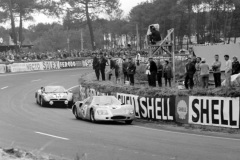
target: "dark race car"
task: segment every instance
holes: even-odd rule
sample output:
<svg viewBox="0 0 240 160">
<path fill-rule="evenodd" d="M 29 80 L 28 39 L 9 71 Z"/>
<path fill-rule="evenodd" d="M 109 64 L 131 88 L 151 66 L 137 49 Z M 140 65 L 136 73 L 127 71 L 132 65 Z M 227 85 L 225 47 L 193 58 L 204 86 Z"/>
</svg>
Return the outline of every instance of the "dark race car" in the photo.
<svg viewBox="0 0 240 160">
<path fill-rule="evenodd" d="M 37 90 L 35 94 L 36 102 L 36 103 L 41 105 L 42 106 L 50 105 L 52 106 L 63 105 L 68 106 L 72 106 L 73 102 L 73 94 L 66 90 L 64 87 L 60 86 L 47 86 L 45 87 L 41 87 L 41 89 Z"/>
</svg>

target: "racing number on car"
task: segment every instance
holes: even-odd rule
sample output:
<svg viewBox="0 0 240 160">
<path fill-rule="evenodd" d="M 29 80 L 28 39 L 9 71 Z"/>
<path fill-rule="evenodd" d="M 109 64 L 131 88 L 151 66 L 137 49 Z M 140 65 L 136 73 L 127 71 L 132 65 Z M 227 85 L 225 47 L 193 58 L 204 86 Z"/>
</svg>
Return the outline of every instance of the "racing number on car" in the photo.
<svg viewBox="0 0 240 160">
<path fill-rule="evenodd" d="M 83 117 L 86 117 L 87 109 L 87 105 L 84 105 L 81 110 L 82 112 Z"/>
</svg>

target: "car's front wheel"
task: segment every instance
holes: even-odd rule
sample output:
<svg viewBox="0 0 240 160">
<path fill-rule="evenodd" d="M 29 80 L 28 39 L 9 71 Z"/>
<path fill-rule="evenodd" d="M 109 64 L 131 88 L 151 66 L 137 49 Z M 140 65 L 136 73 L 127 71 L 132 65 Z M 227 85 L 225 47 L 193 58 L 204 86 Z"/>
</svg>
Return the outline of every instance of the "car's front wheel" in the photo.
<svg viewBox="0 0 240 160">
<path fill-rule="evenodd" d="M 40 104 L 43 108 L 44 107 L 46 103 L 44 102 L 43 98 L 40 98 Z"/>
<path fill-rule="evenodd" d="M 132 124 L 133 120 L 126 120 L 125 123 L 128 124 Z"/>
<path fill-rule="evenodd" d="M 96 122 L 94 114 L 94 111 L 92 109 L 90 112 L 90 121 L 94 123 Z"/>
</svg>

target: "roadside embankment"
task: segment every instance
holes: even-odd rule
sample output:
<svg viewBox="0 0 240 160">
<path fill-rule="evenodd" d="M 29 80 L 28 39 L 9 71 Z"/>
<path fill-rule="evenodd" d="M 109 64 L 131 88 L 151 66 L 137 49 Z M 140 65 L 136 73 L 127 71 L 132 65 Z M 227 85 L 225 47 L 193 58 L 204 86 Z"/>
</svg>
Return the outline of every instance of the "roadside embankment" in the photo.
<svg viewBox="0 0 240 160">
<path fill-rule="evenodd" d="M 131 86 L 125 85 L 111 81 L 96 81 L 94 73 L 90 73 L 79 79 L 79 84 L 80 86 L 76 99 L 80 100 L 93 95 L 114 95 L 124 104 L 132 104 L 135 108 L 135 113 L 138 122 L 145 124 L 154 123 L 157 125 L 161 124 L 163 126 L 171 125 L 174 126 L 181 126 L 188 129 L 192 129 L 204 131 L 211 131 L 233 133 L 239 133 L 240 123 L 240 88 L 228 88 L 224 87 L 220 88 L 206 89 L 196 88 L 192 90 L 180 90 L 175 87 L 171 88 L 167 87 L 158 88 L 160 87 L 136 86 Z"/>
</svg>

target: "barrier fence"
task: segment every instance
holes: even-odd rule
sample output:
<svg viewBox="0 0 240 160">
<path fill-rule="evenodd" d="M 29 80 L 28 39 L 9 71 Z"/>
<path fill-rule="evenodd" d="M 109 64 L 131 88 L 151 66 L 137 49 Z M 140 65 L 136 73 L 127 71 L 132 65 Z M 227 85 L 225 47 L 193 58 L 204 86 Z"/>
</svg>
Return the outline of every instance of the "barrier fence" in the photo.
<svg viewBox="0 0 240 160">
<path fill-rule="evenodd" d="M 137 95 L 133 95 L 122 93 L 102 93 L 98 91 L 93 88 L 84 87 L 80 85 L 80 99 L 82 100 L 90 96 L 103 95 L 113 95 L 117 97 L 123 104 L 129 104 L 134 106 L 135 110 L 135 114 L 137 118 L 144 119 L 156 120 L 169 121 L 186 124 L 192 124 L 208 126 L 212 126 L 232 128 L 240 128 L 240 112 L 239 108 L 240 104 L 240 100 L 239 97 L 235 98 L 227 97 L 220 97 L 198 96 L 166 96 L 151 98 L 153 97 L 142 97 Z"/>
</svg>

